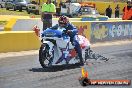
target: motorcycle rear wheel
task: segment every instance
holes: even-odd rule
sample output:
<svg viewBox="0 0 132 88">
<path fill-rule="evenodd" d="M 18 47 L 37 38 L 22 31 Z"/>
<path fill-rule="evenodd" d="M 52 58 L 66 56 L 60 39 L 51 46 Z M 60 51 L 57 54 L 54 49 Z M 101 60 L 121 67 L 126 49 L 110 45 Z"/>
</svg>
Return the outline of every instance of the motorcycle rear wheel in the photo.
<svg viewBox="0 0 132 88">
<path fill-rule="evenodd" d="M 50 57 L 49 54 L 49 46 L 46 44 L 42 44 L 39 50 L 39 61 L 42 67 L 45 68 L 51 67 L 53 65 L 49 64 L 52 62 L 50 62 L 51 58 L 52 58 L 54 57 Z"/>
</svg>

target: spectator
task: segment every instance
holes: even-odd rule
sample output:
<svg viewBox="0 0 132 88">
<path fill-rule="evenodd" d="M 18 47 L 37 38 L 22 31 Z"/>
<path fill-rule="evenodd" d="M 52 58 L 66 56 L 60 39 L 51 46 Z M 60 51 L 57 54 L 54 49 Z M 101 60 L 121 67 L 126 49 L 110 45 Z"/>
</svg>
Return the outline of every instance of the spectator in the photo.
<svg viewBox="0 0 132 88">
<path fill-rule="evenodd" d="M 127 3 L 128 4 L 124 7 L 123 12 L 123 14 L 122 19 L 125 20 L 132 20 L 132 1 L 130 0 L 128 0 Z"/>
<path fill-rule="evenodd" d="M 56 6 L 57 6 L 57 2 L 55 1 L 51 2 Z"/>
<path fill-rule="evenodd" d="M 52 26 L 52 15 L 56 13 L 56 7 L 51 1 L 53 0 L 47 0 L 47 2 L 42 5 L 42 10 L 41 19 L 43 23 L 43 30 L 47 29 L 47 28 Z"/>
<path fill-rule="evenodd" d="M 118 4 L 117 5 L 115 9 L 115 18 L 119 18 L 119 12 L 120 8 Z"/>
<path fill-rule="evenodd" d="M 60 9 L 61 7 L 62 6 L 63 6 L 62 0 L 61 2 L 60 0 L 59 7 Z"/>
<path fill-rule="evenodd" d="M 110 19 L 111 18 L 112 12 L 112 8 L 111 10 L 110 4 L 107 9 L 106 7 L 106 17 L 107 15 Z"/>
</svg>

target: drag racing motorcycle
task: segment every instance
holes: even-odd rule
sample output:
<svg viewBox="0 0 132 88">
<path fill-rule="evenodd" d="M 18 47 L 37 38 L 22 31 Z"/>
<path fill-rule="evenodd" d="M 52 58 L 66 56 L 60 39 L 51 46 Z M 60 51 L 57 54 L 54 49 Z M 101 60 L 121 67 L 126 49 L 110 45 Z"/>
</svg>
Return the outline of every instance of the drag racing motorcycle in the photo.
<svg viewBox="0 0 132 88">
<path fill-rule="evenodd" d="M 52 29 L 48 28 L 42 33 L 42 44 L 39 51 L 39 61 L 42 67 L 45 68 L 50 67 L 56 65 L 73 64 L 80 63 L 80 57 L 79 59 L 78 55 L 75 50 L 73 45 L 70 41 L 70 37 L 63 31 L 67 31 L 66 30 L 65 28 Z M 82 51 L 82 55 L 84 63 L 85 63 L 85 62 L 89 56 L 90 44 L 87 38 L 84 37 L 80 35 L 76 35 L 75 37 L 78 42 L 79 40 L 79 43 L 81 47 Z"/>
</svg>

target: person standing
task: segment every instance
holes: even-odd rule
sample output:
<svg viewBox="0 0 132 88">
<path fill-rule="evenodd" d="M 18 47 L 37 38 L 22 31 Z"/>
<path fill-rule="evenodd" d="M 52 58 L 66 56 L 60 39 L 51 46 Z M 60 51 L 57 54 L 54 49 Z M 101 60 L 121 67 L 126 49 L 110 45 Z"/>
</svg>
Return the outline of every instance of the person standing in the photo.
<svg viewBox="0 0 132 88">
<path fill-rule="evenodd" d="M 43 30 L 47 29 L 47 28 L 52 26 L 52 15 L 56 13 L 56 7 L 52 2 L 52 0 L 47 0 L 47 2 L 42 5 L 42 9 L 41 20 L 43 23 Z"/>
<path fill-rule="evenodd" d="M 111 10 L 110 4 L 107 9 L 106 7 L 106 17 L 107 15 L 110 19 L 111 18 L 112 12 L 112 8 Z"/>
<path fill-rule="evenodd" d="M 128 0 L 127 3 L 128 4 L 124 7 L 123 12 L 123 14 L 122 19 L 125 20 L 132 20 L 132 1 L 130 0 Z"/>
<path fill-rule="evenodd" d="M 115 18 L 119 18 L 119 12 L 120 8 L 118 4 L 117 5 L 115 9 Z"/>
</svg>

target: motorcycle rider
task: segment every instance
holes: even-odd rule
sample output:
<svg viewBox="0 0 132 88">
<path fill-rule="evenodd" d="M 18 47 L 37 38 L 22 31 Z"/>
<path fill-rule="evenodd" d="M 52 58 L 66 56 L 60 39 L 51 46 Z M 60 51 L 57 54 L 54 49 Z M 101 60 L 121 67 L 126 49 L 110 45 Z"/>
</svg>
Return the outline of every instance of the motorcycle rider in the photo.
<svg viewBox="0 0 132 88">
<path fill-rule="evenodd" d="M 63 15 L 64 16 L 60 16 L 58 22 L 59 23 L 54 26 L 50 28 L 53 29 L 58 29 L 58 27 L 62 27 L 66 29 L 65 33 L 66 31 L 66 35 L 67 33 L 70 37 L 70 40 L 72 44 L 72 45 L 76 46 L 74 48 L 78 54 L 78 55 L 80 59 L 80 64 L 83 65 L 82 51 L 78 41 L 75 39 L 75 35 L 79 34 L 78 33 L 78 30 L 77 29 L 74 25 L 69 22 L 69 18 L 68 17 Z"/>
</svg>

